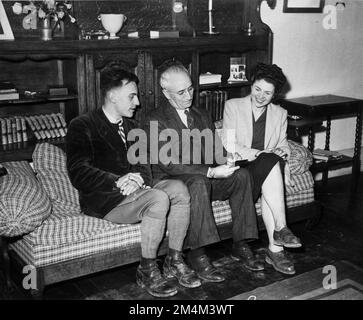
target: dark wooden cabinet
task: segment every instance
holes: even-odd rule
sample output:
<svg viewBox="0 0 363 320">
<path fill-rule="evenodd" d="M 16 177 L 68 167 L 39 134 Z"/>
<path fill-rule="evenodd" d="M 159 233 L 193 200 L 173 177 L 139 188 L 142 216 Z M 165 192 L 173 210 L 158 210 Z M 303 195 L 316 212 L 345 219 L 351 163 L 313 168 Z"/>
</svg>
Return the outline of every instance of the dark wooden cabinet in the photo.
<svg viewBox="0 0 363 320">
<path fill-rule="evenodd" d="M 142 120 L 147 113 L 158 105 L 160 94 L 158 79 L 158 68 L 165 59 L 176 58 L 190 69 L 195 89 L 195 102 L 198 108 L 200 91 L 209 90 L 227 90 L 230 98 L 246 95 L 249 90 L 249 83 L 228 83 L 230 56 L 246 55 L 247 73 L 259 62 L 272 62 L 272 34 L 269 28 L 260 21 L 259 14 L 260 0 L 248 0 L 245 21 L 253 21 L 256 31 L 251 36 L 241 30 L 237 32 L 222 32 L 216 36 L 206 36 L 199 32 L 178 38 L 151 39 L 147 37 L 133 39 L 123 36 L 116 40 L 71 40 L 58 38 L 51 41 L 43 41 L 33 38 L 12 41 L 2 40 L 0 50 L 0 80 L 11 80 L 21 91 L 46 91 L 49 86 L 63 86 L 68 88 L 70 94 L 56 99 L 45 95 L 9 102 L 0 102 L 0 118 L 24 114 L 37 114 L 59 112 L 63 114 L 67 122 L 76 116 L 99 107 L 101 103 L 99 85 L 100 73 L 103 67 L 112 61 L 116 61 L 127 69 L 136 73 L 140 79 L 139 94 L 141 105 L 136 114 L 137 120 Z M 34 139 L 25 146 L 7 146 L 0 148 L 0 161 L 18 160 L 24 158 L 29 160 L 35 141 Z M 222 84 L 199 86 L 199 74 L 207 71 L 222 74 Z M 240 0 L 232 0 L 234 4 Z"/>
</svg>

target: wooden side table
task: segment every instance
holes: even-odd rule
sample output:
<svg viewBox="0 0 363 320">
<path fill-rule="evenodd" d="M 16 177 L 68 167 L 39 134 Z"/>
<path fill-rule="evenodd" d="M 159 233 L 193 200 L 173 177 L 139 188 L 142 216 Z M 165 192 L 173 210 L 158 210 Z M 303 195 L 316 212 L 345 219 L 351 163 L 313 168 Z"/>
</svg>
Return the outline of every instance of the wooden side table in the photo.
<svg viewBox="0 0 363 320">
<path fill-rule="evenodd" d="M 310 151 L 314 151 L 314 143 L 316 123 L 323 120 L 327 121 L 326 129 L 325 150 L 330 150 L 330 141 L 331 121 L 332 117 L 355 115 L 356 121 L 354 151 L 353 158 L 345 156 L 342 159 L 330 161 L 323 163 L 315 164 L 312 169 L 314 172 L 323 172 L 323 186 L 327 183 L 329 168 L 338 167 L 345 167 L 351 165 L 353 178 L 352 183 L 352 190 L 356 191 L 359 179 L 360 171 L 361 134 L 362 126 L 362 116 L 363 100 L 349 97 L 330 95 L 323 95 L 319 96 L 312 96 L 281 100 L 281 106 L 287 110 L 289 115 L 294 115 L 301 116 L 302 120 L 289 121 L 289 126 L 294 126 L 295 121 L 295 128 L 305 126 L 308 128 L 308 147 Z M 300 121 L 304 121 L 302 125 L 296 124 Z"/>
</svg>

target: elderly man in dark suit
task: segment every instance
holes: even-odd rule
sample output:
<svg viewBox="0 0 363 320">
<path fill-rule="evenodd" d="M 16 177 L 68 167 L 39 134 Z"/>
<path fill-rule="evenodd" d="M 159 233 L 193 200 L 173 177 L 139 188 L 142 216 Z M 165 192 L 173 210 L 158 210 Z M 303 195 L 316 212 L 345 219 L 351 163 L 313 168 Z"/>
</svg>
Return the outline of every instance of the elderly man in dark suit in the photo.
<svg viewBox="0 0 363 320">
<path fill-rule="evenodd" d="M 173 276 L 177 278 L 180 284 L 191 289 L 201 285 L 200 280 L 184 261 L 181 253 L 190 218 L 190 199 L 187 187 L 179 180 L 166 180 L 153 184 L 150 167 L 146 165 L 137 165 L 133 166 L 128 162 L 127 151 L 131 146 L 126 138 L 128 133 L 135 125 L 131 118 L 139 104 L 138 95 L 138 78 L 133 74 L 123 70 L 118 65 L 109 65 L 101 74 L 101 89 L 103 96 L 103 105 L 98 109 L 73 119 L 70 123 L 66 140 L 67 166 L 72 184 L 79 190 L 81 204 L 86 214 L 121 224 L 133 224 L 141 221 L 140 227 L 141 233 L 141 259 L 136 276 L 138 285 L 144 288 L 152 295 L 158 297 L 168 297 L 177 294 L 177 287 L 165 279 Z M 157 250 L 164 235 L 166 223 L 169 234 L 169 251 L 164 264 L 164 276 L 160 273 L 156 260 Z"/>
<path fill-rule="evenodd" d="M 214 136 L 214 127 L 210 115 L 204 110 L 193 106 L 193 87 L 189 73 L 181 63 L 173 60 L 165 62 L 161 67 L 160 82 L 163 94 L 161 105 L 149 114 L 144 124 L 144 128 L 147 134 L 155 131 L 155 125 L 159 133 L 158 148 L 154 149 L 155 141 L 150 141 L 149 150 L 149 160 L 152 164 L 153 177 L 155 180 L 172 179 L 182 180 L 188 187 L 191 198 L 191 220 L 185 245 L 192 249 L 188 254 L 189 262 L 200 278 L 210 282 L 220 282 L 224 280 L 224 276 L 212 265 L 204 249 L 206 245 L 220 241 L 211 206 L 211 201 L 228 199 L 231 207 L 233 224 L 233 238 L 232 257 L 243 262 L 244 266 L 250 270 L 256 271 L 264 269 L 264 265 L 257 260 L 245 240 L 258 238 L 258 234 L 255 210 L 252 195 L 252 186 L 253 182 L 247 170 L 225 164 L 216 165 L 216 157 L 210 158 L 208 148 L 216 149 L 215 141 L 207 146 L 207 138 L 203 140 L 197 145 L 194 139 L 186 139 L 185 132 L 189 130 L 210 133 L 209 137 Z M 167 134 L 171 137 L 179 137 L 179 141 L 175 141 L 166 139 Z M 185 160 L 186 153 L 189 153 L 188 159 L 193 159 L 189 162 Z M 168 154 L 163 154 L 166 148 L 171 150 Z"/>
</svg>

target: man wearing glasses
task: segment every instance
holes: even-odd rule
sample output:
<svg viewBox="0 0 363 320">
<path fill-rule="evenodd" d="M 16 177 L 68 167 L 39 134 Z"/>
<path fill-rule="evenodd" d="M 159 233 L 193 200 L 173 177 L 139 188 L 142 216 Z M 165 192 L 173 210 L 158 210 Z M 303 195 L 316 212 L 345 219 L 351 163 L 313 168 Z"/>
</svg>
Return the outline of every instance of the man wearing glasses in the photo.
<svg viewBox="0 0 363 320">
<path fill-rule="evenodd" d="M 191 198 L 191 217 L 190 224 L 185 242 L 185 246 L 191 249 L 188 253 L 188 261 L 201 279 L 208 282 L 221 282 L 225 280 L 224 275 L 211 264 L 204 247 L 210 244 L 220 241 L 211 206 L 211 201 L 229 199 L 232 213 L 233 229 L 233 239 L 232 256 L 243 263 L 247 269 L 255 271 L 264 270 L 264 265 L 256 259 L 245 240 L 258 238 L 256 217 L 252 194 L 252 182 L 248 171 L 237 166 L 217 165 L 216 157 L 214 152 L 212 161 L 208 161 L 209 148 L 216 149 L 215 139 L 208 149 L 206 139 L 201 139 L 198 146 L 195 140 L 191 138 L 193 132 L 210 132 L 214 138 L 214 126 L 210 116 L 204 109 L 193 107 L 193 85 L 188 71 L 180 62 L 173 60 L 164 62 L 160 69 L 160 84 L 163 94 L 160 105 L 146 117 L 144 128 L 147 134 L 150 134 L 152 127 L 157 123 L 159 135 L 158 148 L 156 149 L 149 145 L 149 159 L 152 164 L 153 177 L 155 180 L 176 179 L 183 181 L 188 187 Z M 178 143 L 160 137 L 168 131 L 173 135 L 179 137 Z M 164 157 L 160 156 L 163 150 L 170 148 L 170 156 Z M 185 147 L 185 136 L 190 138 Z M 184 134 L 187 131 L 191 132 L 189 136 Z M 186 153 L 190 154 L 185 158 Z"/>
</svg>

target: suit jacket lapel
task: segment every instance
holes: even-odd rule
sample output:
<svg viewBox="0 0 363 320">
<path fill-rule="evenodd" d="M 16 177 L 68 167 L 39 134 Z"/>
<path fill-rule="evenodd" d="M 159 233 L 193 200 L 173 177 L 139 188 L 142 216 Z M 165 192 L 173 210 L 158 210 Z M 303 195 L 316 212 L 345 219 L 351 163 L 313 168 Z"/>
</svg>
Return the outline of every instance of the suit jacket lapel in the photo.
<svg viewBox="0 0 363 320">
<path fill-rule="evenodd" d="M 243 134 L 247 135 L 246 136 L 246 139 L 248 143 L 249 148 L 252 144 L 253 124 L 253 117 L 251 101 L 250 96 L 248 96 L 247 99 L 247 107 L 241 110 L 245 114 L 243 114 L 242 118 L 245 123 L 246 129 L 247 129 Z"/>
<path fill-rule="evenodd" d="M 107 144 L 113 149 L 119 150 L 123 150 L 124 149 L 126 151 L 124 144 L 121 138 L 118 133 L 113 128 L 111 124 L 106 117 L 101 108 L 97 109 L 96 113 L 99 124 L 98 130 L 100 135 Z M 127 129 L 125 132 L 126 136 L 127 134 Z"/>
<path fill-rule="evenodd" d="M 169 102 L 166 102 L 164 106 L 165 113 L 169 126 L 167 127 L 171 128 L 175 128 L 178 132 L 182 133 L 182 129 L 187 129 L 187 128 L 180 118 L 179 115 L 173 106 L 171 106 Z"/>
<path fill-rule="evenodd" d="M 266 120 L 265 133 L 265 143 L 264 141 L 265 148 L 268 148 L 269 144 L 275 129 L 276 129 L 277 124 L 276 121 L 276 116 L 274 113 L 273 107 L 271 102 L 267 108 Z"/>
<path fill-rule="evenodd" d="M 176 130 L 179 136 L 180 140 L 182 136 L 182 130 L 188 129 L 182 121 L 179 116 L 179 115 L 173 106 L 172 107 L 168 101 L 164 105 L 165 116 L 167 128 Z M 194 120 L 193 125 L 193 129 L 197 129 L 202 130 L 207 129 L 203 122 L 195 108 L 196 107 L 190 106 L 190 113 Z M 200 150 L 201 154 L 202 161 L 204 164 L 204 140 L 202 140 L 202 144 L 201 146 L 202 150 Z M 192 160 L 193 158 L 193 144 L 191 140 L 190 147 L 190 154 Z M 183 150 L 180 144 L 179 156 L 181 162 L 182 158 L 182 154 Z M 182 143 L 181 139 L 179 143 Z"/>
</svg>

